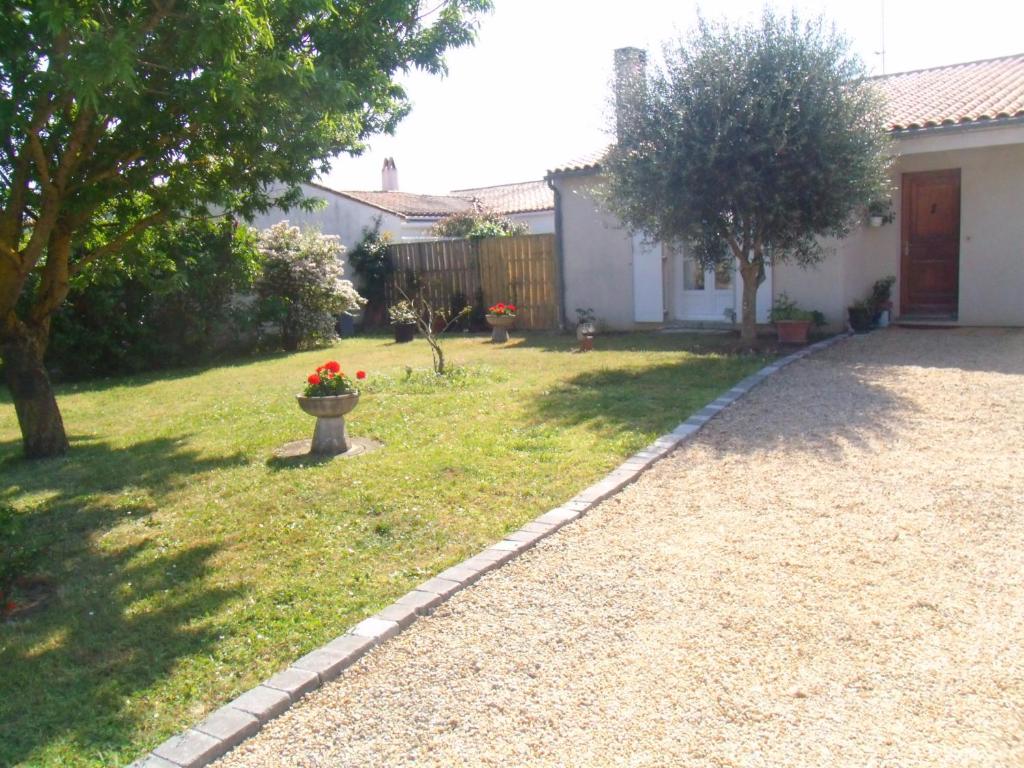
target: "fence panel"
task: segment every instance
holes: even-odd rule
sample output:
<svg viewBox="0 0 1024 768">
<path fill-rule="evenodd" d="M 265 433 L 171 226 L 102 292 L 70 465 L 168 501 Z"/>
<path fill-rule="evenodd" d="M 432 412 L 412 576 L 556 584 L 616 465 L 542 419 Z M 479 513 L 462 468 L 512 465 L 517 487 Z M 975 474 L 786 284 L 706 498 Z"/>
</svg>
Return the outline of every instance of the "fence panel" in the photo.
<svg viewBox="0 0 1024 768">
<path fill-rule="evenodd" d="M 451 309 L 458 298 L 473 305 L 481 301 L 486 308 L 498 302 L 511 302 L 517 305 L 517 327 L 526 330 L 556 329 L 559 324 L 559 287 L 553 234 L 542 234 L 467 240 L 444 240 L 391 245 L 389 251 L 395 270 L 395 277 L 387 291 L 388 302 L 401 298 L 397 286 L 408 292 L 417 290 L 436 307 Z"/>
</svg>

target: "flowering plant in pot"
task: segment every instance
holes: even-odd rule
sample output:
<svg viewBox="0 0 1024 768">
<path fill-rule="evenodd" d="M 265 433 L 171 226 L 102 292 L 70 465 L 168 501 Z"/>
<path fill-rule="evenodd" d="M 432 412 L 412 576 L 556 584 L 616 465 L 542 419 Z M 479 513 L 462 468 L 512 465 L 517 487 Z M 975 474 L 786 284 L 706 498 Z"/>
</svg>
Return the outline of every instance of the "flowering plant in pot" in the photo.
<svg viewBox="0 0 1024 768">
<path fill-rule="evenodd" d="M 308 376 L 303 393 L 295 397 L 303 411 L 317 418 L 311 449 L 311 453 L 322 455 L 333 455 L 346 452 L 352 447 L 348 437 L 344 416 L 355 408 L 359 400 L 359 391 L 348 376 L 342 371 L 339 362 L 331 360 L 318 367 L 315 372 Z M 366 379 L 366 372 L 361 370 L 355 373 L 356 380 Z"/>
<path fill-rule="evenodd" d="M 895 281 L 895 276 L 891 275 L 878 280 L 874 283 L 869 301 L 873 308 L 873 315 L 872 319 L 874 324 L 888 325 L 893 308 L 891 294 Z M 883 313 L 885 317 L 883 322 Z"/>
<path fill-rule="evenodd" d="M 579 342 L 581 351 L 591 351 L 593 348 L 593 341 L 596 334 L 596 317 L 592 308 L 576 308 L 575 311 L 577 315 L 576 335 Z"/>
<path fill-rule="evenodd" d="M 485 318 L 492 329 L 492 343 L 503 343 L 508 341 L 508 329 L 514 325 L 517 311 L 514 304 L 498 303 L 488 308 L 488 313 Z"/>
<path fill-rule="evenodd" d="M 388 307 L 388 315 L 394 329 L 396 343 L 404 343 L 412 341 L 415 335 L 417 326 L 417 314 L 411 301 L 404 299 Z"/>
<path fill-rule="evenodd" d="M 817 312 L 802 309 L 785 293 L 781 293 L 776 299 L 770 312 L 769 319 L 775 325 L 779 342 L 784 343 L 807 344 L 810 326 L 817 322 L 819 316 Z"/>
</svg>

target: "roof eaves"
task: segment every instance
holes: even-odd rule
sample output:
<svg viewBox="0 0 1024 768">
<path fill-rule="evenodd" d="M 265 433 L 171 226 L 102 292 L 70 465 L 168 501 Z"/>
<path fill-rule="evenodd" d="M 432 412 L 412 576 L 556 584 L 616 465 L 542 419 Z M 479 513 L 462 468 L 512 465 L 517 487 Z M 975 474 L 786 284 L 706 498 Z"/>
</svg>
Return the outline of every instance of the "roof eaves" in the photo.
<svg viewBox="0 0 1024 768">
<path fill-rule="evenodd" d="M 983 116 L 971 119 L 964 119 L 959 121 L 947 120 L 940 123 L 912 124 L 890 127 L 890 133 L 899 138 L 925 133 L 932 134 L 940 132 L 958 132 L 976 129 L 1000 127 L 1024 123 L 1024 110 L 1012 115 L 999 115 L 995 117 Z"/>
</svg>

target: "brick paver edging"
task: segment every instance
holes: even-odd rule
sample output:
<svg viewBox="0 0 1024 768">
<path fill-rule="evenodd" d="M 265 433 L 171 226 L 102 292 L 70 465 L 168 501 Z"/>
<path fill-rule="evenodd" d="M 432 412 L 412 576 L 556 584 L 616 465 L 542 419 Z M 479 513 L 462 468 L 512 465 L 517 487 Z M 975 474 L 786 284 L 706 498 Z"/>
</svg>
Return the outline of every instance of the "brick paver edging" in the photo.
<svg viewBox="0 0 1024 768">
<path fill-rule="evenodd" d="M 474 556 L 438 574 L 375 615 L 360 622 L 351 630 L 292 663 L 289 667 L 215 711 L 197 725 L 165 741 L 152 752 L 127 768 L 202 768 L 227 753 L 311 691 L 336 678 L 366 652 L 401 632 L 419 617 L 426 616 L 455 593 L 479 580 L 484 574 L 499 567 L 585 513 L 589 509 L 633 482 L 641 473 L 698 432 L 712 418 L 783 367 L 838 342 L 850 334 L 842 334 L 818 342 L 778 360 L 747 377 L 665 435 L 632 456 L 604 478 L 560 506 L 545 513 Z"/>
</svg>

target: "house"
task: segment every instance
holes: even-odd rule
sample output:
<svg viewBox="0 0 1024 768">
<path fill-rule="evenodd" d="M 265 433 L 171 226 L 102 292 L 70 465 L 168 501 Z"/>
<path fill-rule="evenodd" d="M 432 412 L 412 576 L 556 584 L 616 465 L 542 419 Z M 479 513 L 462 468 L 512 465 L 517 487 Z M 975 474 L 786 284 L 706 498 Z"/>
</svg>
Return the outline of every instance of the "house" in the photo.
<svg viewBox="0 0 1024 768">
<path fill-rule="evenodd" d="M 873 228 L 867 217 L 843 239 L 826 242 L 826 259 L 810 269 L 783 263 L 770 270 L 757 296 L 758 322 L 766 322 L 773 299 L 783 292 L 804 308 L 821 310 L 833 329 L 845 327 L 847 306 L 867 296 L 875 279 L 895 275 L 894 314 L 900 320 L 970 326 L 1024 326 L 1024 54 L 872 78 L 888 104 L 887 124 L 894 141 L 892 222 Z M 731 321 L 740 308 L 740 279 L 736 273 L 703 271 L 685 250 L 644 243 L 598 204 L 594 193 L 601 176 L 602 150 L 578 158 L 548 172 L 547 179 L 555 191 L 557 236 L 562 261 L 564 304 L 570 315 L 574 307 L 591 307 L 610 329 L 631 329 L 656 324 L 719 324 Z M 616 51 L 616 69 L 642 66 L 643 52 L 633 48 Z"/>
<path fill-rule="evenodd" d="M 445 196 L 403 192 L 398 189 L 397 169 L 393 158 L 384 161 L 381 189 L 370 191 L 341 191 L 315 182 L 302 185 L 305 196 L 322 200 L 325 205 L 316 211 L 293 210 L 288 212 L 272 210 L 255 218 L 252 224 L 258 228 L 266 228 L 286 218 L 294 225 L 315 227 L 324 233 L 338 236 L 346 249 L 350 249 L 361 240 L 364 230 L 373 227 L 376 220 L 380 219 L 382 231 L 389 233 L 395 242 L 435 239 L 429 231 L 441 219 L 452 214 L 480 210 L 489 210 L 527 224 L 530 234 L 554 232 L 554 199 L 552 190 L 541 180 L 454 191 Z"/>
</svg>

